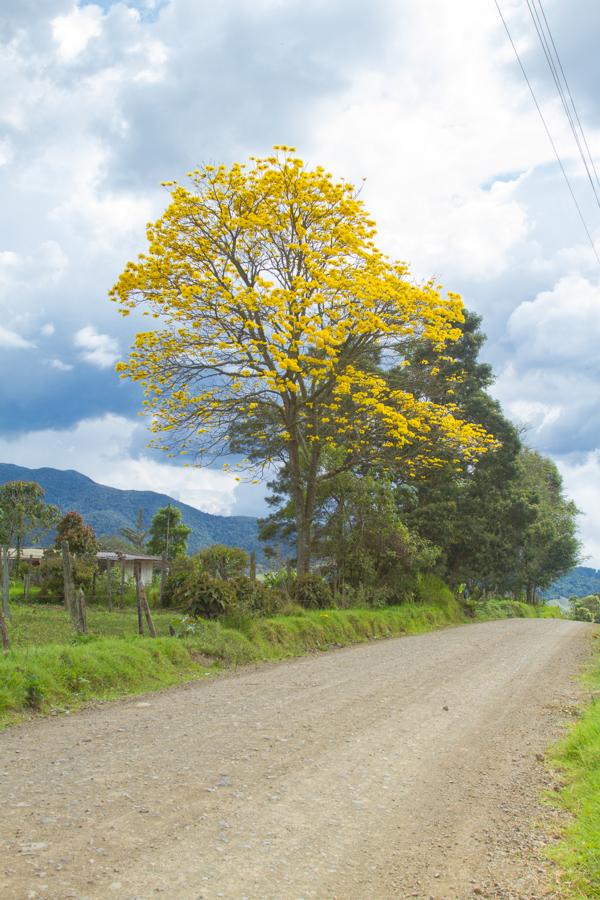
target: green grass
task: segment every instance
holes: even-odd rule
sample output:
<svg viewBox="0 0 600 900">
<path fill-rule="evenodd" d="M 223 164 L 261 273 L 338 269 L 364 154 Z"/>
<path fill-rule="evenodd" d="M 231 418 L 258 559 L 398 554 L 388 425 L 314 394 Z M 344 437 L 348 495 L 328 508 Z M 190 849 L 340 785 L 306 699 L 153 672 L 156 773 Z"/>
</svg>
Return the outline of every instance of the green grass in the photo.
<svg viewBox="0 0 600 900">
<path fill-rule="evenodd" d="M 585 710 L 581 718 L 570 730 L 566 738 L 556 747 L 551 759 L 564 778 L 562 789 L 558 795 L 559 803 L 569 816 L 561 842 L 549 852 L 561 868 L 565 898 L 600 898 L 600 699 L 595 699 Z M 592 691 L 600 691 L 600 651 L 585 679 Z"/>
<path fill-rule="evenodd" d="M 29 710 L 47 711 L 53 708 L 75 707 L 88 700 L 109 698 L 156 689 L 205 676 L 208 667 L 231 666 L 266 660 L 278 660 L 371 640 L 418 633 L 468 621 L 462 609 L 448 590 L 438 593 L 435 603 L 410 603 L 378 609 L 357 608 L 340 610 L 306 611 L 266 618 L 240 617 L 222 622 L 198 620 L 179 627 L 182 637 L 168 637 L 169 624 L 178 621 L 177 613 L 155 610 L 153 616 L 159 636 L 156 640 L 137 636 L 137 614 L 132 608 L 107 610 L 96 607 L 88 608 L 89 636 L 76 636 L 63 606 L 13 604 L 9 627 L 12 643 L 11 651 L 0 659 L 0 725 L 13 722 Z M 484 618 L 526 614 L 519 608 L 487 605 Z"/>
<path fill-rule="evenodd" d="M 9 624 L 11 643 L 16 647 L 34 646 L 69 643 L 73 637 L 73 629 L 65 608 L 61 605 L 35 603 L 30 605 L 19 603 L 11 605 L 11 617 Z M 137 635 L 137 609 L 130 607 L 109 611 L 100 607 L 88 606 L 87 617 L 90 634 L 102 637 L 131 637 Z M 158 635 L 168 635 L 168 627 L 175 617 L 172 612 L 153 610 L 152 615 Z"/>
<path fill-rule="evenodd" d="M 10 626 L 12 650 L 0 658 L 0 722 L 9 723 L 28 710 L 74 707 L 89 699 L 114 697 L 158 688 L 203 676 L 211 664 L 230 666 L 264 660 L 276 660 L 372 639 L 420 632 L 463 621 L 463 615 L 457 603 L 453 601 L 442 605 L 410 605 L 374 610 L 359 609 L 304 612 L 298 615 L 240 619 L 233 628 L 222 622 L 198 620 L 182 638 L 160 637 L 156 640 L 136 636 L 137 620 L 134 610 L 89 610 L 90 636 L 75 636 L 65 610 L 60 606 L 13 605 Z M 173 613 L 155 611 L 153 615 L 159 633 L 165 634 L 176 617 Z"/>
<path fill-rule="evenodd" d="M 483 621 L 504 618 L 564 618 L 562 611 L 558 606 L 548 604 L 535 606 L 519 601 L 501 598 L 502 599 L 491 599 L 476 605 L 476 618 Z"/>
</svg>

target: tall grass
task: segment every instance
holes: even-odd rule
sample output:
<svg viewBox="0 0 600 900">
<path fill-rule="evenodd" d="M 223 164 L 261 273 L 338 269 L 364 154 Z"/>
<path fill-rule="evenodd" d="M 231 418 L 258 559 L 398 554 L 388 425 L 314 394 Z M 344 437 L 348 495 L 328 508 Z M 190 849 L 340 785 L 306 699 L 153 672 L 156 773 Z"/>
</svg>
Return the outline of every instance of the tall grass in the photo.
<svg viewBox="0 0 600 900">
<path fill-rule="evenodd" d="M 572 898 L 600 898 L 600 651 L 586 679 L 595 692 L 593 700 L 584 712 L 580 720 L 572 727 L 567 736 L 556 748 L 551 758 L 554 764 L 562 774 L 564 781 L 562 789 L 558 795 L 559 802 L 569 815 L 561 842 L 550 851 L 551 856 L 561 865 L 564 896 Z"/>
<path fill-rule="evenodd" d="M 366 641 L 428 631 L 469 620 L 447 587 L 435 581 L 420 586 L 420 594 L 432 600 L 374 609 L 356 608 L 306 612 L 298 608 L 294 614 L 269 617 L 238 616 L 225 621 L 190 620 L 182 624 L 172 612 L 154 611 L 153 615 L 159 636 L 157 640 L 137 636 L 137 617 L 133 609 L 107 611 L 91 606 L 88 612 L 89 636 L 76 636 L 63 607 L 13 604 L 10 626 L 13 649 L 0 659 L 0 723 L 12 721 L 25 711 L 76 706 L 89 699 L 121 696 L 179 683 L 205 674 L 208 667 L 230 666 L 265 660 L 278 660 Z M 485 619 L 524 614 L 525 604 L 507 607 L 500 603 L 486 606 Z M 171 624 L 175 624 L 179 637 L 167 637 Z"/>
<path fill-rule="evenodd" d="M 131 635 L 137 621 L 131 613 L 90 611 L 90 628 L 101 624 L 125 635 L 120 637 L 74 636 L 64 611 L 53 607 L 14 608 L 12 629 L 16 637 L 14 649 L 0 659 L 0 721 L 10 719 L 24 710 L 77 705 L 90 698 L 109 697 L 148 690 L 184 681 L 204 673 L 207 667 L 199 663 L 235 665 L 267 659 L 276 660 L 367 640 L 420 632 L 464 621 L 460 606 L 454 601 L 443 606 L 409 605 L 373 610 L 360 609 L 305 612 L 298 615 L 245 619 L 232 628 L 221 622 L 198 620 L 181 638 L 161 637 L 155 640 Z M 163 632 L 174 618 L 172 614 L 161 614 L 159 621 Z"/>
</svg>

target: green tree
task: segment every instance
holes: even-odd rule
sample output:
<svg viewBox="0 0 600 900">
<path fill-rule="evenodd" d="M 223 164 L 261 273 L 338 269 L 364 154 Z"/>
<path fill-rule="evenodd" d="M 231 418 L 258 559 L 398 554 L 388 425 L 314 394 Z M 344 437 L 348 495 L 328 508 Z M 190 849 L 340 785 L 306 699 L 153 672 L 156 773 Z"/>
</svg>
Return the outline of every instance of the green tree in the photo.
<svg viewBox="0 0 600 900">
<path fill-rule="evenodd" d="M 519 460 L 519 488 L 530 510 L 530 520 L 524 530 L 515 574 L 530 603 L 536 602 L 538 589 L 546 587 L 577 564 L 580 548 L 576 533 L 576 518 L 578 511 L 575 505 L 564 496 L 561 476 L 555 464 L 550 460 L 531 450 L 522 450 Z"/>
<path fill-rule="evenodd" d="M 456 467 L 443 447 L 439 450 L 440 465 L 411 485 L 402 482 L 398 494 L 404 520 L 411 529 L 442 549 L 445 577 L 454 585 L 465 582 L 482 590 L 510 591 L 522 533 L 531 513 L 516 487 L 521 442 L 517 430 L 505 417 L 499 404 L 487 393 L 493 379 L 491 367 L 478 359 L 485 340 L 478 316 L 467 311 L 460 338 L 454 343 L 452 359 L 438 352 L 435 346 L 407 344 L 405 364 L 390 373 L 395 384 L 404 385 L 422 399 L 449 400 L 456 404 L 460 417 L 480 423 L 498 441 L 497 446 L 479 459 L 476 465 Z"/>
<path fill-rule="evenodd" d="M 0 489 L 0 544 L 16 546 L 17 555 L 17 571 L 20 563 L 20 552 L 25 540 L 39 540 L 41 536 L 55 525 L 59 516 L 58 507 L 44 502 L 44 489 L 37 482 L 18 481 L 6 482 Z"/>
<path fill-rule="evenodd" d="M 212 576 L 227 580 L 241 576 L 245 573 L 249 563 L 249 554 L 244 549 L 220 544 L 214 544 L 197 552 L 196 556 L 201 562 L 203 569 Z"/>
<path fill-rule="evenodd" d="M 146 527 L 145 522 L 145 513 L 143 508 L 139 508 L 135 523 L 133 527 L 124 527 L 120 529 L 120 534 L 128 543 L 132 549 L 140 553 L 144 552 L 150 532 Z"/>
<path fill-rule="evenodd" d="M 181 511 L 175 507 L 169 505 L 158 510 L 153 517 L 149 531 L 150 536 L 146 547 L 150 553 L 158 555 L 166 555 L 168 560 L 185 555 L 187 548 L 187 541 L 192 529 L 183 523 Z"/>
<path fill-rule="evenodd" d="M 98 548 L 98 542 L 93 528 L 85 522 L 82 516 L 77 511 L 68 511 L 58 523 L 55 544 L 55 548 L 60 549 L 64 540 L 68 542 L 70 552 L 77 556 L 95 556 Z"/>
</svg>

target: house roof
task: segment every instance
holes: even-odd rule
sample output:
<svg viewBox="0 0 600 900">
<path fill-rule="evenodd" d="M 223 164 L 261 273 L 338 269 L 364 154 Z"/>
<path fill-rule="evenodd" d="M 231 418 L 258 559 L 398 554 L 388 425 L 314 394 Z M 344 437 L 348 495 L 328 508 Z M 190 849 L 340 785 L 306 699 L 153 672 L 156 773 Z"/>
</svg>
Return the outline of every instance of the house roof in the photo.
<svg viewBox="0 0 600 900">
<path fill-rule="evenodd" d="M 158 563 L 162 563 L 162 557 L 158 556 L 141 554 L 132 554 L 109 551 L 99 551 L 96 555 L 98 560 L 137 562 L 143 562 L 145 561 Z"/>
</svg>

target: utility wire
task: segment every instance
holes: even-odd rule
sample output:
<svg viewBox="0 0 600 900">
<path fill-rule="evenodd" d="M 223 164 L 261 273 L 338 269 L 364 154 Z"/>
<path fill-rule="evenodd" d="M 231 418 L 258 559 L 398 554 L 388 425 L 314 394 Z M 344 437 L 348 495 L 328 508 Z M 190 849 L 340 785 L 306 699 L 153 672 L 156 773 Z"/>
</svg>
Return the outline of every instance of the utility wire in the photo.
<svg viewBox="0 0 600 900">
<path fill-rule="evenodd" d="M 587 174 L 597 204 L 600 208 L 600 196 L 597 185 L 598 179 L 596 172 L 596 181 L 594 180 L 590 166 L 594 167 L 594 163 L 571 95 L 569 90 L 571 107 L 569 104 L 557 66 L 557 63 L 563 74 L 563 78 L 568 89 L 562 66 L 554 45 L 557 62 L 554 59 L 550 42 L 552 38 L 550 33 L 550 41 L 545 32 L 540 15 L 535 4 L 535 0 L 526 0 L 531 17 L 555 84 Z M 540 0 L 539 4 L 543 15 L 544 12 Z M 579 132 L 574 116 L 575 114 L 579 127 Z M 584 148 L 584 144 L 587 150 L 587 156 Z"/>
<path fill-rule="evenodd" d="M 515 44 L 500 6 L 498 0 L 494 0 L 498 12 L 512 47 L 519 66 L 527 84 L 533 100 L 553 150 L 582 224 L 587 236 L 595 257 L 600 266 L 600 256 L 596 247 L 594 241 L 574 192 L 566 171 L 561 159 L 542 111 Z"/>
<path fill-rule="evenodd" d="M 554 52 L 571 105 L 574 115 L 582 136 L 588 156 L 590 160 L 598 188 L 600 189 L 600 178 L 596 169 L 594 159 L 590 151 L 582 124 L 581 123 L 569 85 L 562 64 L 543 5 L 542 0 L 538 0 L 538 4 L 540 8 L 547 32 L 551 42 Z"/>
</svg>

